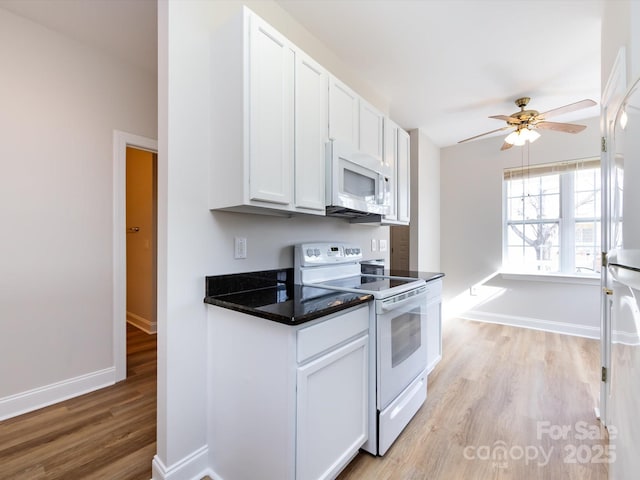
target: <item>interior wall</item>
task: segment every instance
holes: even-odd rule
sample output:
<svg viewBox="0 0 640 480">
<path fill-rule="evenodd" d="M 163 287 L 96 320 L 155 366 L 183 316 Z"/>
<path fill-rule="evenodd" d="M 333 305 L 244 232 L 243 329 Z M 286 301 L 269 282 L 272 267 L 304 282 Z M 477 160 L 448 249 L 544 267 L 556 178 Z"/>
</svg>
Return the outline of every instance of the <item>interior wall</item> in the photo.
<svg viewBox="0 0 640 480">
<path fill-rule="evenodd" d="M 603 89 L 606 84 L 620 47 L 624 46 L 626 50 L 626 61 L 627 83 L 629 84 L 640 77 L 640 40 L 640 2 L 627 0 L 618 0 L 614 2 L 605 2 L 603 15 L 601 49 L 602 53 L 601 76 L 601 84 Z"/>
<path fill-rule="evenodd" d="M 155 290 L 156 278 L 156 233 L 155 187 L 154 174 L 155 176 L 154 154 L 148 151 L 127 147 L 126 152 L 126 218 L 127 232 L 126 237 L 127 247 L 127 317 L 129 321 L 147 331 L 155 330 L 156 320 L 156 294 Z"/>
<path fill-rule="evenodd" d="M 410 130 L 411 148 L 411 210 L 410 233 L 410 269 L 428 272 L 440 272 L 440 149 L 419 129 Z"/>
<path fill-rule="evenodd" d="M 504 135 L 484 139 L 441 149 L 441 184 L 442 270 L 447 274 L 443 289 L 443 296 L 447 312 L 460 313 L 460 309 L 455 307 L 453 300 L 461 301 L 463 306 L 474 302 L 470 295 L 470 287 L 482 284 L 500 272 L 502 263 L 502 191 L 503 169 L 526 164 L 526 147 L 500 151 Z M 599 117 L 574 122 L 587 125 L 587 129 L 576 136 L 546 130 L 540 139 L 530 145 L 529 163 L 546 163 L 572 159 L 600 157 L 600 140 Z M 517 308 L 507 308 L 505 303 L 494 305 L 494 314 L 526 316 L 527 312 L 535 310 L 544 319 L 557 318 L 565 310 L 557 311 L 556 306 L 542 301 L 548 311 L 540 313 L 538 308 L 545 291 L 552 292 L 557 286 L 553 283 L 545 283 L 523 299 Z M 584 301 L 580 295 L 568 295 L 565 305 L 567 310 Z M 585 325 L 591 325 L 599 315 L 599 309 L 592 312 L 593 318 L 584 319 Z M 505 295 L 522 287 L 518 280 L 512 280 L 514 290 L 507 289 Z M 590 291 L 589 285 L 584 285 L 585 291 Z"/>
<path fill-rule="evenodd" d="M 149 137 L 156 137 L 156 81 L 154 75 L 116 60 L 78 42 L 0 8 L 0 89 L 2 96 L 0 159 L 0 222 L 3 226 L 0 238 L 1 263 L 0 290 L 0 352 L 6 361 L 0 362 L 0 417 L 14 414 L 13 405 L 35 392 L 40 396 L 61 385 L 69 386 L 64 395 L 77 393 L 72 381 L 100 372 L 113 381 L 113 293 L 112 250 L 113 196 L 112 175 L 113 130 L 117 129 Z"/>
<path fill-rule="evenodd" d="M 299 241 L 337 239 L 358 243 L 365 247 L 365 258 L 380 258 L 381 252 L 371 252 L 371 238 L 389 240 L 389 228 L 350 224 L 340 219 L 302 216 L 289 218 L 212 211 L 208 209 L 208 178 L 209 160 L 217 148 L 209 140 L 209 79 L 213 75 L 225 75 L 209 63 L 209 49 L 213 30 L 234 15 L 240 15 L 242 1 L 172 1 L 159 3 L 159 162 L 158 183 L 159 232 L 158 379 L 158 453 L 154 463 L 154 478 L 161 478 L 167 470 L 187 457 L 195 468 L 206 464 L 206 405 L 216 400 L 206 398 L 206 356 L 207 308 L 203 302 L 205 276 L 294 266 L 291 245 Z M 323 64 L 329 63 L 338 78 L 354 75 L 347 67 L 340 67 L 333 54 L 299 26 L 274 2 L 245 2 L 260 15 Z M 234 236 L 247 237 L 247 259 L 233 259 Z M 384 110 L 384 105 L 365 94 L 368 100 Z M 388 262 L 388 251 L 383 255 Z"/>
</svg>

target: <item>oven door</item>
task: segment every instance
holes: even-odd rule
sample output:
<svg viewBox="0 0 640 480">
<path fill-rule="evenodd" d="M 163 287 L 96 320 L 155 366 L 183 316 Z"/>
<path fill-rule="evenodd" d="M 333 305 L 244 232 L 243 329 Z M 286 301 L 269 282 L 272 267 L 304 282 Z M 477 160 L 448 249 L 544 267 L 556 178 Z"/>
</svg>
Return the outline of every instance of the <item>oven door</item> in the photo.
<svg viewBox="0 0 640 480">
<path fill-rule="evenodd" d="M 426 330 L 427 298 L 427 289 L 425 285 L 416 289 L 393 296 L 389 298 L 376 301 L 377 345 L 377 382 L 378 387 L 377 396 L 378 409 L 382 410 L 386 407 L 418 376 L 425 370 L 427 363 L 427 334 Z"/>
</svg>

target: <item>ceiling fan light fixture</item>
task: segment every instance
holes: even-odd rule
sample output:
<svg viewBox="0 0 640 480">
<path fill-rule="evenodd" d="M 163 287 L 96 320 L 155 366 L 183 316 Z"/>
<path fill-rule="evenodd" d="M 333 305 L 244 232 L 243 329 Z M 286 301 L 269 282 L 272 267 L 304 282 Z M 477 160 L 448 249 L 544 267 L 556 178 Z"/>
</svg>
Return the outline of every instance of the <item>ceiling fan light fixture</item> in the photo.
<svg viewBox="0 0 640 480">
<path fill-rule="evenodd" d="M 540 138 L 540 134 L 537 132 L 528 128 L 521 128 L 507 135 L 504 141 L 509 144 L 518 146 L 522 146 L 528 141 L 531 143 Z"/>
</svg>

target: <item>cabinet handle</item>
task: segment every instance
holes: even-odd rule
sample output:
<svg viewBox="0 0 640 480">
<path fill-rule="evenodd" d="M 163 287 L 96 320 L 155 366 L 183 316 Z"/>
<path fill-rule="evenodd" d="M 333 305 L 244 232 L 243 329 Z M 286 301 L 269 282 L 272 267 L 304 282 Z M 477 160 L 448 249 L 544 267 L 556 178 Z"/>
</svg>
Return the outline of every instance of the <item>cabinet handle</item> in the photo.
<svg viewBox="0 0 640 480">
<path fill-rule="evenodd" d="M 127 233 L 138 233 L 140 231 L 140 227 L 131 227 L 127 228 Z"/>
</svg>

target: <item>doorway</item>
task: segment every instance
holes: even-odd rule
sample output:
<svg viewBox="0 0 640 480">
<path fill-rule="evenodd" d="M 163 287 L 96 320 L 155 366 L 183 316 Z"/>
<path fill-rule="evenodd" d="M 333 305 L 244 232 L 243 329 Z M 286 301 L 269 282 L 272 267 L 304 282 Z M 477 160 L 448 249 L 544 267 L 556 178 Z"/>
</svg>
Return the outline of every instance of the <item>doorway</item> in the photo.
<svg viewBox="0 0 640 480">
<path fill-rule="evenodd" d="M 155 334 L 157 330 L 157 294 L 156 290 L 157 274 L 157 155 L 150 151 L 127 146 L 126 151 L 126 272 L 126 316 L 127 322 L 148 334 Z"/>
<path fill-rule="evenodd" d="M 115 371 L 114 380 L 117 382 L 125 379 L 127 375 L 127 324 L 132 325 L 127 320 L 129 307 L 128 303 L 127 280 L 128 275 L 127 260 L 128 237 L 142 232 L 153 233 L 153 242 L 148 238 L 148 247 L 143 235 L 138 235 L 135 241 L 139 243 L 140 250 L 149 252 L 152 258 L 152 272 L 149 281 L 152 285 L 151 314 L 130 312 L 142 319 L 149 320 L 148 327 L 152 327 L 157 311 L 156 291 L 157 277 L 155 266 L 157 262 L 156 232 L 157 228 L 157 141 L 152 139 L 114 130 L 114 153 L 113 184 L 114 188 L 113 219 L 113 354 Z M 131 225 L 127 225 L 127 203 L 132 201 L 127 198 L 127 180 L 128 150 L 145 152 L 152 155 L 152 165 L 153 179 L 152 184 L 153 196 L 152 207 L 153 227 L 143 227 L 138 218 Z M 139 228 L 138 232 L 129 234 L 127 228 Z M 147 324 L 138 320 L 139 326 Z M 129 319 L 137 320 L 129 314 Z M 145 318 L 145 314 L 153 319 Z"/>
</svg>

